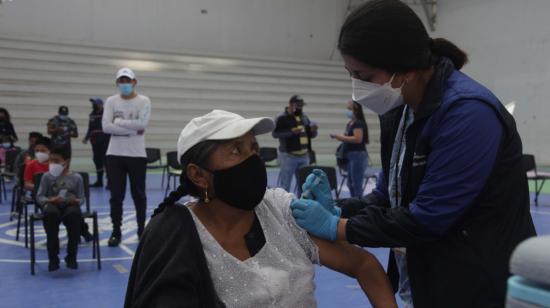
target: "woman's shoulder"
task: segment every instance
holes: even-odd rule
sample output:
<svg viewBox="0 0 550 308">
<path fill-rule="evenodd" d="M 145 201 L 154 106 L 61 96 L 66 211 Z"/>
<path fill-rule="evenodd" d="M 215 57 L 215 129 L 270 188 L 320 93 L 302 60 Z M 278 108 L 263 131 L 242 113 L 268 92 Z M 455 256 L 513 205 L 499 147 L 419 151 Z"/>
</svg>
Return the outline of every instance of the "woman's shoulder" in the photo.
<svg viewBox="0 0 550 308">
<path fill-rule="evenodd" d="M 187 206 L 177 203 L 173 205 L 165 207 L 162 211 L 154 215 L 147 226 L 150 232 L 158 234 L 173 234 L 180 231 L 184 232 L 190 230 L 190 228 L 195 228 L 195 227 L 190 211 Z"/>
<path fill-rule="evenodd" d="M 270 214 L 278 218 L 284 219 L 290 211 L 290 205 L 291 201 L 295 198 L 294 194 L 288 192 L 280 188 L 268 188 L 265 193 L 264 198 L 262 203 L 265 209 L 270 212 Z"/>
<path fill-rule="evenodd" d="M 367 121 L 361 120 L 355 120 L 353 124 L 356 127 L 365 127 L 367 125 L 366 122 Z"/>
</svg>

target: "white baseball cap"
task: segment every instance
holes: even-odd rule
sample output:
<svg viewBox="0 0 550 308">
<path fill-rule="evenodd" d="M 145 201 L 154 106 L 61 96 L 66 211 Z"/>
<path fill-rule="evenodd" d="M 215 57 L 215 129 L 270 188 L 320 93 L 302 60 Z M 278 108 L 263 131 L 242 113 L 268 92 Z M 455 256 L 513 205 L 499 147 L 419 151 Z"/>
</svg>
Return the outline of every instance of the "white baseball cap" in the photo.
<svg viewBox="0 0 550 308">
<path fill-rule="evenodd" d="M 234 113 L 222 110 L 215 110 L 203 116 L 197 117 L 191 120 L 183 129 L 180 134 L 177 144 L 178 160 L 191 148 L 202 141 L 209 140 L 227 140 L 237 138 L 244 135 L 250 131 L 257 135 L 268 133 L 274 129 L 275 125 L 273 120 L 267 117 L 246 119 L 239 115 Z"/>
<path fill-rule="evenodd" d="M 122 68 L 118 70 L 116 77 L 117 80 L 122 77 L 127 77 L 133 80 L 136 79 L 134 72 L 129 68 Z"/>
</svg>

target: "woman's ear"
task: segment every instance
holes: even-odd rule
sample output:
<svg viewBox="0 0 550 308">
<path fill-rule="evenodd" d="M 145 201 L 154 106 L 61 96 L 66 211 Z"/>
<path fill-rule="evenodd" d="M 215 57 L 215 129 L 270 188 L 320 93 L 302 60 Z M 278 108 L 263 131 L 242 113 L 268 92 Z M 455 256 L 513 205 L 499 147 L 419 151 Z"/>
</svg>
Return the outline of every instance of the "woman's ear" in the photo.
<svg viewBox="0 0 550 308">
<path fill-rule="evenodd" d="M 187 165 L 186 171 L 185 171 L 188 179 L 197 187 L 201 189 L 207 189 L 209 185 L 209 179 L 207 173 L 203 169 L 198 166 L 194 164 L 191 163 Z"/>
</svg>

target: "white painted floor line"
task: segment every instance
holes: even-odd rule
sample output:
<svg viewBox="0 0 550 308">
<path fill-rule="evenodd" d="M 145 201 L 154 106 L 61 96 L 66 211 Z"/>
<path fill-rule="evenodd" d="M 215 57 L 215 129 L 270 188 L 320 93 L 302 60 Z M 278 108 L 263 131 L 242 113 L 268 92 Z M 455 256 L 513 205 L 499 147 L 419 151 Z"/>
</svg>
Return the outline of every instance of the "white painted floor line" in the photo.
<svg viewBox="0 0 550 308">
<path fill-rule="evenodd" d="M 30 263 L 30 260 L 12 259 L 0 259 L 0 263 Z M 101 260 L 102 262 L 107 261 L 116 261 L 131 260 L 134 258 L 132 257 L 118 257 L 106 258 L 102 257 Z M 76 261 L 80 263 L 80 262 L 84 263 L 89 262 L 96 262 L 96 259 L 79 259 Z M 48 263 L 47 259 L 43 260 L 36 260 L 37 263 Z"/>
</svg>

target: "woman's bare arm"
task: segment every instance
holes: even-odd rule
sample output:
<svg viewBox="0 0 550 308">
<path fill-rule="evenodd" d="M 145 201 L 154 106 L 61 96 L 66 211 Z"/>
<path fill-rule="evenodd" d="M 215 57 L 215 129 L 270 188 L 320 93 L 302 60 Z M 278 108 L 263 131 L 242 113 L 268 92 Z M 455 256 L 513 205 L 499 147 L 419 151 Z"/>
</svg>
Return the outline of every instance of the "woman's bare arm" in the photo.
<svg viewBox="0 0 550 308">
<path fill-rule="evenodd" d="M 374 307 L 397 307 L 394 294 L 389 280 L 383 268 L 376 258 L 368 252 L 358 247 L 342 241 L 332 242 L 327 241 L 313 237 L 311 237 L 315 244 L 319 247 L 320 261 L 322 265 L 357 279 L 361 287 Z"/>
</svg>

